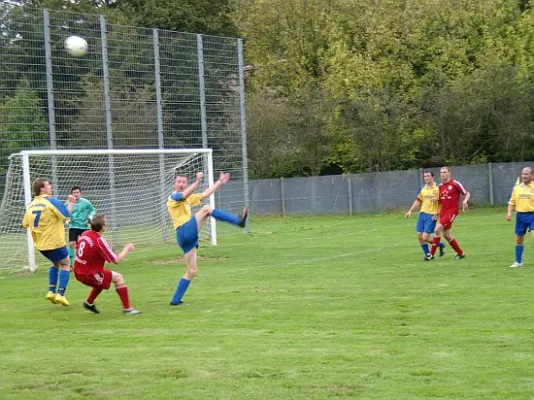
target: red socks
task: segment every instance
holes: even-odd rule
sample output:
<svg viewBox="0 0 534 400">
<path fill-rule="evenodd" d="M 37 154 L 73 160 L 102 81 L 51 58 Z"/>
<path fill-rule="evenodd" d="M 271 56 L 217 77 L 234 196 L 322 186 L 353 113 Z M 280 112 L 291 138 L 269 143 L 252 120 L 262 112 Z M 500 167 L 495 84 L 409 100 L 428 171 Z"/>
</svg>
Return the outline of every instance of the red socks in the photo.
<svg viewBox="0 0 534 400">
<path fill-rule="evenodd" d="M 460 256 L 464 254 L 462 249 L 460 247 L 457 242 L 454 238 L 451 238 L 448 242 L 453 249 L 454 249 L 458 256 L 459 254 Z"/>
<path fill-rule="evenodd" d="M 437 236 L 434 236 L 432 240 L 432 244 L 430 252 L 432 256 L 434 256 L 437 250 L 438 246 L 440 242 L 441 237 Z"/>
<path fill-rule="evenodd" d="M 87 298 L 86 302 L 91 305 L 95 303 L 94 302 L 95 300 L 102 291 L 102 289 L 100 288 L 94 287 L 91 292 L 88 298 Z"/>
<path fill-rule="evenodd" d="M 128 292 L 127 286 L 122 286 L 120 287 L 116 287 L 116 291 L 120 298 L 123 305 L 124 310 L 127 310 L 131 308 L 130 306 Z"/>
</svg>

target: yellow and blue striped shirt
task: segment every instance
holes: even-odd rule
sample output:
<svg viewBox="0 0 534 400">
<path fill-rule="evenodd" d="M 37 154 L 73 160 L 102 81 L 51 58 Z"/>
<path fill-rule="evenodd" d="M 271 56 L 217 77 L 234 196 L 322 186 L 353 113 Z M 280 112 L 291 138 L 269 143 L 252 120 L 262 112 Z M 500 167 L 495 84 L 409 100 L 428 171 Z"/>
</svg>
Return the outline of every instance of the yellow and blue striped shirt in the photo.
<svg viewBox="0 0 534 400">
<path fill-rule="evenodd" d="M 421 202 L 421 208 L 420 212 L 432 215 L 437 215 L 439 208 L 439 201 L 440 195 L 439 188 L 435 183 L 430 187 L 425 184 L 421 189 L 417 197 L 417 201 Z"/>
<path fill-rule="evenodd" d="M 191 194 L 188 198 L 184 200 L 181 193 L 174 193 L 169 196 L 167 201 L 167 205 L 168 211 L 175 229 L 187 222 L 191 217 L 191 206 L 199 206 L 204 198 L 204 194 Z"/>
<path fill-rule="evenodd" d="M 64 221 L 71 217 L 67 207 L 61 201 L 54 197 L 46 195 L 35 196 L 33 201 L 27 207 L 22 224 L 24 228 L 30 228 L 32 237 L 36 248 L 42 251 L 58 249 L 66 245 Z"/>
</svg>

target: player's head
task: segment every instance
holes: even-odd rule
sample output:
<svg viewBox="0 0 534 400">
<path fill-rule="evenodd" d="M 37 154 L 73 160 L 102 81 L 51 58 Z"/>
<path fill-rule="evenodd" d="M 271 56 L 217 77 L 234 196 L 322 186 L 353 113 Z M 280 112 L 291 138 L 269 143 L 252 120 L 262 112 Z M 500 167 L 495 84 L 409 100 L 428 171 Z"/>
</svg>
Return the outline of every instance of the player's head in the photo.
<svg viewBox="0 0 534 400">
<path fill-rule="evenodd" d="M 101 214 L 96 214 L 93 218 L 90 223 L 91 230 L 95 231 L 100 233 L 104 231 L 107 223 L 105 216 Z"/>
<path fill-rule="evenodd" d="M 188 179 L 184 176 L 177 176 L 175 180 L 174 188 L 176 192 L 181 192 L 185 190 L 187 188 L 188 184 Z"/>
<path fill-rule="evenodd" d="M 75 186 L 71 188 L 71 195 L 73 195 L 78 201 L 81 197 L 81 188 L 79 186 Z"/>
<path fill-rule="evenodd" d="M 434 173 L 431 171 L 424 171 L 423 174 L 424 182 L 427 184 L 431 184 L 434 180 Z"/>
<path fill-rule="evenodd" d="M 440 176 L 442 181 L 447 182 L 451 179 L 451 171 L 449 167 L 442 167 L 440 170 Z"/>
<path fill-rule="evenodd" d="M 35 196 L 44 195 L 52 195 L 52 186 L 49 180 L 45 178 L 38 178 L 33 182 L 32 189 Z"/>
<path fill-rule="evenodd" d="M 530 184 L 532 181 L 534 177 L 533 176 L 533 171 L 532 167 L 526 167 L 522 169 L 521 176 L 522 182 L 526 184 Z"/>
</svg>

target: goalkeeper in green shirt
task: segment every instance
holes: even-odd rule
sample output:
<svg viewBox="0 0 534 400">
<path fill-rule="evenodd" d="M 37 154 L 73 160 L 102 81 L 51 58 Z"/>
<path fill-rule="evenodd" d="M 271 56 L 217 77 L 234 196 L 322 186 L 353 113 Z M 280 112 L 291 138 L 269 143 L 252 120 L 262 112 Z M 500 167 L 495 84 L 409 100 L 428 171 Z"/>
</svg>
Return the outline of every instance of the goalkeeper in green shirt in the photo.
<svg viewBox="0 0 534 400">
<path fill-rule="evenodd" d="M 89 200 L 81 196 L 81 188 L 78 186 L 74 186 L 71 190 L 71 195 L 75 197 L 76 201 L 72 210 L 69 225 L 69 254 L 71 267 L 74 263 L 75 259 L 76 244 L 78 239 L 81 234 L 89 229 L 88 224 L 96 214 L 96 210 Z"/>
</svg>

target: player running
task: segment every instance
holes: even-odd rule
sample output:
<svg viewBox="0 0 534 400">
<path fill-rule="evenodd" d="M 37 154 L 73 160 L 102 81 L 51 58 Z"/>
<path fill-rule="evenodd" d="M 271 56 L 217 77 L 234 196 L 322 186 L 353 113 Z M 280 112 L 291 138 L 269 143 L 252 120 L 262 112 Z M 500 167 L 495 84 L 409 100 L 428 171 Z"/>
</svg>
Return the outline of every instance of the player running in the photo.
<svg viewBox="0 0 534 400">
<path fill-rule="evenodd" d="M 121 262 L 129 252 L 134 250 L 135 246 L 131 243 L 127 244 L 118 256 L 113 250 L 105 238 L 100 235 L 105 231 L 106 223 L 106 218 L 102 215 L 96 215 L 90 222 L 91 229 L 83 233 L 78 240 L 74 270 L 75 278 L 82 283 L 93 288 L 87 299 L 83 304 L 84 308 L 94 313 L 99 313 L 99 311 L 94 303 L 99 294 L 104 290 L 109 290 L 112 281 L 115 285 L 115 289 L 121 300 L 124 314 L 129 315 L 137 315 L 141 312 L 130 305 L 128 289 L 121 274 L 104 268 L 105 261 L 116 264 Z"/>
<path fill-rule="evenodd" d="M 534 192 L 533 171 L 532 167 L 522 168 L 521 177 L 522 183 L 514 187 L 511 197 L 508 203 L 508 212 L 506 218 L 507 221 L 511 221 L 514 208 L 516 213 L 515 235 L 516 233 L 515 262 L 509 266 L 513 268 L 522 266 L 522 259 L 524 247 L 524 237 L 528 229 L 534 241 Z"/>
<path fill-rule="evenodd" d="M 96 212 L 94 207 L 89 200 L 81 196 L 81 188 L 78 186 L 74 186 L 71 190 L 71 195 L 75 197 L 76 201 L 74 204 L 69 223 L 69 249 L 70 265 L 73 266 L 75 259 L 76 244 L 79 237 L 82 233 L 88 230 L 88 224 L 93 217 L 95 216 Z"/>
<path fill-rule="evenodd" d="M 190 186 L 186 177 L 180 176 L 176 178 L 174 186 L 174 191 L 169 197 L 167 203 L 167 207 L 176 232 L 176 236 L 178 244 L 182 249 L 185 255 L 186 269 L 185 273 L 177 285 L 174 295 L 171 300 L 170 305 L 174 306 L 182 304 L 182 299 L 186 292 L 191 281 L 197 272 L 197 259 L 198 233 L 201 229 L 209 216 L 221 221 L 227 222 L 240 227 L 245 227 L 246 222 L 248 215 L 247 209 L 245 207 L 240 216 L 235 216 L 224 211 L 205 205 L 192 217 L 191 206 L 199 206 L 204 198 L 208 198 L 212 194 L 230 179 L 230 174 L 226 173 L 221 173 L 218 181 L 201 193 L 195 194 L 193 193 L 200 184 L 203 178 L 204 174 L 199 172 L 195 181 Z"/>
<path fill-rule="evenodd" d="M 22 224 L 23 228 L 30 228 L 33 241 L 37 249 L 49 260 L 53 263 L 49 270 L 49 289 L 45 299 L 55 304 L 61 304 L 65 306 L 71 306 L 64 295 L 68 285 L 70 274 L 69 254 L 65 243 L 65 222 L 71 215 L 75 200 L 73 196 L 68 197 L 67 207 L 52 195 L 53 188 L 49 180 L 45 178 L 40 178 L 33 181 L 32 188 L 35 198 L 27 207 Z"/>
<path fill-rule="evenodd" d="M 424 260 L 429 260 L 430 252 L 428 245 L 432 243 L 430 236 L 434 231 L 436 226 L 437 218 L 439 218 L 440 202 L 439 187 L 435 184 L 433 171 L 424 171 L 423 176 L 425 183 L 421 188 L 415 201 L 405 215 L 405 218 L 409 218 L 414 210 L 421 204 L 421 208 L 416 225 L 416 231 L 419 242 L 424 254 Z M 440 253 L 440 257 L 445 254 L 445 243 L 439 243 Z"/>
<path fill-rule="evenodd" d="M 442 167 L 440 173 L 442 182 L 439 186 L 441 207 L 439 221 L 436 227 L 435 234 L 432 243 L 430 255 L 426 257 L 427 261 L 433 259 L 440 242 L 442 232 L 450 245 L 456 252 L 455 259 L 461 259 L 465 258 L 465 254 L 456 241 L 451 235 L 451 231 L 452 225 L 456 217 L 459 213 L 459 208 L 460 196 L 463 195 L 464 197 L 462 204 L 463 212 L 467 211 L 470 194 L 459 181 L 452 179 L 450 168 L 446 167 Z"/>
</svg>

